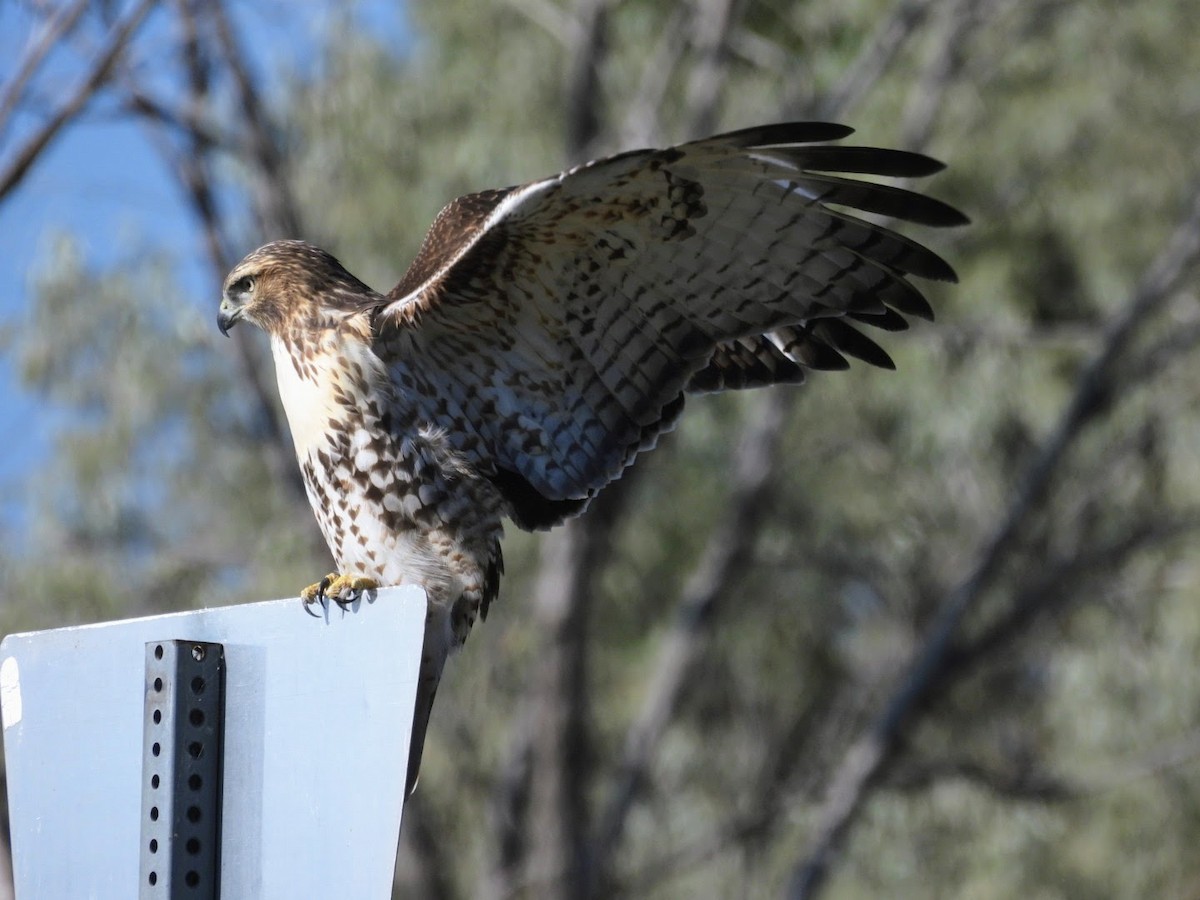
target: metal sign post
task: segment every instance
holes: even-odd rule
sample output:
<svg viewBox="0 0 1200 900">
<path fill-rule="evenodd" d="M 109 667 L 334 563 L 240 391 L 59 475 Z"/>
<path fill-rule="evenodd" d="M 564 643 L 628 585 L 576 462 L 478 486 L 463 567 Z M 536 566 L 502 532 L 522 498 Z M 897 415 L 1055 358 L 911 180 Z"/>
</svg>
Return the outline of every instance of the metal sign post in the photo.
<svg viewBox="0 0 1200 900">
<path fill-rule="evenodd" d="M 224 647 L 219 643 L 171 640 L 147 642 L 142 773 L 140 900 L 169 900 L 184 896 L 198 900 L 217 900 L 220 895 L 220 850 L 224 717 Z"/>
<path fill-rule="evenodd" d="M 8 636 L 0 646 L 0 689 L 10 808 L 14 876 L 18 898 L 241 897 L 390 897 L 425 617 L 425 596 L 418 587 L 379 590 L 344 613 L 334 605 L 316 620 L 293 599 Z"/>
</svg>

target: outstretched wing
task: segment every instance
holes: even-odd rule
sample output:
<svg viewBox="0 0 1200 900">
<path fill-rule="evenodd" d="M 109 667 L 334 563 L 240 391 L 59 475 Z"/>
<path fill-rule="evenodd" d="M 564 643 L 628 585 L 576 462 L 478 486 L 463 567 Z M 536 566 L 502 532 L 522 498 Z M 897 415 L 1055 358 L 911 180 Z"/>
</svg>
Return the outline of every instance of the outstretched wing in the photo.
<svg viewBox="0 0 1200 900">
<path fill-rule="evenodd" d="M 886 353 L 854 326 L 865 324 L 896 331 L 907 326 L 902 313 L 931 318 L 931 309 L 907 276 L 954 281 L 954 271 L 937 255 L 897 233 L 847 212 L 855 210 L 932 226 L 960 225 L 966 218 L 944 203 L 900 188 L 854 180 L 831 172 L 913 177 L 931 174 L 942 167 L 928 157 L 900 151 L 816 144 L 850 135 L 852 129 L 824 123 L 796 123 L 747 129 L 663 150 L 625 152 L 522 187 L 470 195 L 450 203 L 436 219 L 416 261 L 376 315 L 377 351 L 389 366 L 394 382 L 475 466 L 495 479 L 524 527 L 548 526 L 575 511 L 674 424 L 686 393 L 802 381 L 805 368 L 845 368 L 844 353 L 884 367 L 892 364 Z"/>
</svg>

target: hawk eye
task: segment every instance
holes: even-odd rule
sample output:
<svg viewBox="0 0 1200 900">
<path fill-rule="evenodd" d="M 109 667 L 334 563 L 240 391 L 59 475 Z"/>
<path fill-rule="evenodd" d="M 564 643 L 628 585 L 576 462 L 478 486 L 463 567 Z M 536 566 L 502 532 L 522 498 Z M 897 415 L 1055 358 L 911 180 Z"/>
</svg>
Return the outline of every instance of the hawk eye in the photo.
<svg viewBox="0 0 1200 900">
<path fill-rule="evenodd" d="M 253 287 L 253 279 L 249 276 L 244 276 L 232 285 L 233 293 L 249 293 Z"/>
</svg>

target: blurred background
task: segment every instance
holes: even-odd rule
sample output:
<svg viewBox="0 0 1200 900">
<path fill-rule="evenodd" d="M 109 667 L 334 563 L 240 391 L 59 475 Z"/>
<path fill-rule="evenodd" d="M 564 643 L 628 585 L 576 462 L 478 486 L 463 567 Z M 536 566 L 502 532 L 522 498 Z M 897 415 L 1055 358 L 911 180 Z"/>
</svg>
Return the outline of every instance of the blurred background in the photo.
<svg viewBox="0 0 1200 900">
<path fill-rule="evenodd" d="M 509 532 L 502 599 L 447 670 L 397 859 L 397 895 L 413 897 L 1200 897 L 1200 302 L 1200 1 L 1032 0 L 506 0 L 490 3 L 191 0 L 6 0 L 0 21 L 0 633 L 293 595 L 331 567 L 301 489 L 262 334 L 246 328 L 224 341 L 214 325 L 221 278 L 232 263 L 266 239 L 301 236 L 325 247 L 378 290 L 396 283 L 441 204 L 462 193 L 534 179 L 594 156 L 785 118 L 835 119 L 859 129 L 852 142 L 920 150 L 950 163 L 922 188 L 968 212 L 975 224 L 948 234 L 908 230 L 958 267 L 961 285 L 929 287 L 939 320 L 883 339 L 900 370 L 817 373 L 800 389 L 692 400 L 679 428 L 575 523 L 546 537 Z"/>
</svg>

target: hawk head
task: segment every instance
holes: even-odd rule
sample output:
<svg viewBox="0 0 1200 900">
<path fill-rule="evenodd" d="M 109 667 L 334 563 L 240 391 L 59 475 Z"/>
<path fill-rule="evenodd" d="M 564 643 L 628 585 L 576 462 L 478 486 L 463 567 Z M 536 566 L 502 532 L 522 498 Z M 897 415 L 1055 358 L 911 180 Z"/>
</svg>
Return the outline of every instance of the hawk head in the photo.
<svg viewBox="0 0 1200 900">
<path fill-rule="evenodd" d="M 329 253 L 303 241 L 286 240 L 268 243 L 248 255 L 232 269 L 225 279 L 217 323 L 223 335 L 238 321 L 247 320 L 273 335 L 281 334 L 291 326 L 300 325 L 311 326 L 335 320 L 385 302 L 382 297 L 352 275 Z"/>
</svg>

